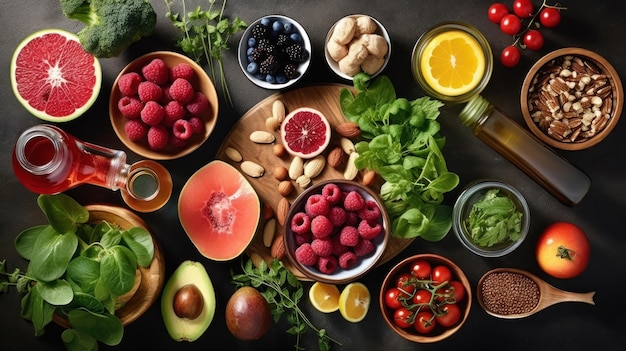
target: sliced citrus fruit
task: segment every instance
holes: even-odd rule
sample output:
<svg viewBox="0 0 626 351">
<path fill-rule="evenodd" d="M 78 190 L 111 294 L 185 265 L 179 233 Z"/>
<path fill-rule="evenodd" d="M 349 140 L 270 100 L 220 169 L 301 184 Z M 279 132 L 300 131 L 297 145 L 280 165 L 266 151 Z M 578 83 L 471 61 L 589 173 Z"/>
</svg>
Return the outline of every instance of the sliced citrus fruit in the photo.
<svg viewBox="0 0 626 351">
<path fill-rule="evenodd" d="M 469 34 L 460 30 L 450 30 L 437 35 L 428 42 L 423 49 L 420 70 L 427 84 L 434 90 L 444 95 L 451 96 L 458 96 L 466 93 L 478 85 L 484 75 L 486 65 L 483 51 L 478 41 Z"/>
<path fill-rule="evenodd" d="M 96 100 L 101 87 L 102 75 L 100 63 L 94 56 L 84 51 L 77 36 L 72 33 L 58 29 L 46 29 L 34 33 L 23 40 L 14 51 L 10 67 L 13 92 L 22 105 L 31 113 L 41 119 L 53 122 L 63 122 L 71 120 L 83 114 Z"/>
<path fill-rule="evenodd" d="M 283 144 L 289 153 L 293 155 L 308 159 L 316 156 L 323 152 L 330 142 L 331 136 L 331 130 L 329 122 L 326 118 L 320 111 L 306 107 L 295 109 L 287 115 L 281 125 L 281 137 Z"/>
<path fill-rule="evenodd" d="M 365 285 L 359 282 L 354 282 L 347 285 L 340 294 L 339 303 L 339 310 L 344 319 L 351 322 L 359 322 L 364 319 L 368 311 L 371 299 L 369 290 Z"/>
<path fill-rule="evenodd" d="M 339 302 L 340 292 L 336 285 L 319 282 L 315 282 L 311 287 L 309 291 L 309 299 L 311 303 L 317 310 L 321 312 L 328 313 L 333 312 L 339 309 Z"/>
</svg>

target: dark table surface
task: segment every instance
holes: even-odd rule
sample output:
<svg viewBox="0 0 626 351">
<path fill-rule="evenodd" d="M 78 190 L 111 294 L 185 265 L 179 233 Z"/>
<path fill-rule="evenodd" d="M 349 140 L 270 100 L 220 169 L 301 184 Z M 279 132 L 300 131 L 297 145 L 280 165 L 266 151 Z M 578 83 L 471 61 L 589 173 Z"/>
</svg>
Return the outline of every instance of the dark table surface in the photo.
<svg viewBox="0 0 626 351">
<path fill-rule="evenodd" d="M 559 153 L 592 177 L 593 187 L 580 204 L 573 208 L 563 205 L 500 155 L 480 142 L 457 120 L 458 108 L 446 106 L 440 119 L 447 142 L 444 152 L 450 170 L 460 175 L 461 185 L 446 196 L 445 203 L 452 204 L 465 184 L 479 178 L 494 178 L 510 183 L 524 194 L 532 211 L 529 237 L 516 251 L 502 258 L 481 258 L 463 249 L 452 232 L 436 244 L 417 239 L 411 246 L 361 279 L 369 288 L 373 298 L 368 315 L 361 323 L 345 322 L 339 313 L 323 314 L 313 309 L 306 298 L 300 304 L 314 323 L 342 342 L 346 350 L 380 349 L 407 350 L 503 349 L 508 350 L 618 350 L 626 345 L 626 303 L 621 288 L 625 274 L 626 155 L 623 151 L 626 137 L 626 124 L 620 122 L 610 136 L 599 145 L 583 151 Z M 346 83 L 333 75 L 323 59 L 323 41 L 330 26 L 342 16 L 357 13 L 371 14 L 385 25 L 392 39 L 392 56 L 385 72 L 395 85 L 399 96 L 411 99 L 424 95 L 411 77 L 410 60 L 413 44 L 421 34 L 438 22 L 454 20 L 471 23 L 485 34 L 494 51 L 495 65 L 492 78 L 483 95 L 522 124 L 519 102 L 520 87 L 526 71 L 542 55 L 560 47 L 577 46 L 598 52 L 613 64 L 623 80 L 626 69 L 626 46 L 620 44 L 626 31 L 623 1 L 562 1 L 566 7 L 560 27 L 544 30 L 546 45 L 540 52 L 523 51 L 521 63 L 514 69 L 503 68 L 498 59 L 499 52 L 513 40 L 487 20 L 487 9 L 492 1 L 431 1 L 390 0 L 386 1 L 229 0 L 226 9 L 228 17 L 238 16 L 249 23 L 264 15 L 283 14 L 296 19 L 307 29 L 313 45 L 312 66 L 299 86 L 333 82 Z M 383 277 L 390 268 L 401 259 L 417 253 L 436 253 L 449 257 L 465 271 L 474 289 L 480 276 L 495 267 L 514 267 L 529 270 L 561 289 L 582 292 L 596 290 L 595 306 L 577 303 L 562 303 L 523 320 L 504 320 L 491 317 L 474 302 L 469 318 L 461 330 L 447 340 L 434 344 L 413 344 L 394 334 L 382 320 L 377 299 Z M 266 336 L 255 342 L 238 341 L 228 333 L 224 320 L 225 304 L 235 287 L 230 283 L 230 269 L 238 269 L 240 260 L 218 263 L 202 258 L 184 233 L 177 218 L 177 195 L 187 178 L 200 167 L 212 160 L 226 133 L 246 111 L 273 92 L 255 86 L 244 77 L 235 58 L 239 35 L 231 41 L 231 50 L 225 53 L 225 69 L 234 104 L 221 103 L 217 128 L 206 144 L 192 154 L 176 160 L 161 162 L 173 173 L 174 195 L 167 205 L 159 211 L 140 215 L 152 229 L 163 248 L 168 276 L 185 259 L 197 260 L 204 264 L 215 285 L 217 300 L 216 316 L 206 333 L 195 343 L 177 343 L 168 337 L 157 302 L 140 318 L 126 328 L 123 343 L 113 348 L 100 345 L 101 349 L 130 350 L 263 350 L 292 349 L 295 339 L 285 333 L 286 323 L 274 324 Z M 0 148 L 0 259 L 5 257 L 12 266 L 24 266 L 14 248 L 13 240 L 20 231 L 45 220 L 36 203 L 36 195 L 23 188 L 10 169 L 10 154 L 16 140 L 23 129 L 42 122 L 25 111 L 10 89 L 9 64 L 14 48 L 29 34 L 48 27 L 77 31 L 82 25 L 63 16 L 56 1 L 2 1 L 0 47 Z M 125 149 L 113 132 L 107 112 L 108 95 L 117 73 L 133 58 L 156 49 L 174 50 L 173 41 L 178 35 L 166 17 L 163 0 L 152 0 L 159 19 L 155 35 L 134 45 L 117 58 L 101 60 L 103 75 L 101 94 L 93 107 L 82 117 L 61 127 L 83 140 L 126 151 L 131 163 L 142 158 Z M 584 274 L 572 279 L 552 279 L 539 269 L 534 256 L 535 243 L 541 231 L 554 221 L 569 221 L 583 227 L 591 243 L 591 260 Z M 10 294 L 0 296 L 0 350 L 61 350 L 60 327 L 51 324 L 42 338 L 34 337 L 32 325 L 20 317 L 19 295 L 12 289 Z M 124 205 L 119 193 L 86 185 L 67 192 L 83 204 L 101 202 Z M 309 332 L 302 341 L 307 350 L 316 349 L 316 336 Z M 187 1 L 191 6 L 201 1 Z"/>
</svg>

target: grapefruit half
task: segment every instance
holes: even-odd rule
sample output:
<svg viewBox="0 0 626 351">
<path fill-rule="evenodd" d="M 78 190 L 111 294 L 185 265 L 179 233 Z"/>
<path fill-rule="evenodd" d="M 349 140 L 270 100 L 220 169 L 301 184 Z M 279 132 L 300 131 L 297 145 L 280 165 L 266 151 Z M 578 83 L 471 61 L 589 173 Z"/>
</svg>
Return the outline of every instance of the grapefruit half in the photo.
<svg viewBox="0 0 626 351">
<path fill-rule="evenodd" d="M 32 114 L 41 119 L 52 122 L 65 122 L 81 116 L 97 99 L 101 87 L 102 75 L 100 63 L 95 57 L 84 50 L 75 34 L 59 29 L 46 29 L 34 33 L 23 40 L 14 51 L 10 67 L 11 83 L 14 94 L 23 106 Z"/>
<path fill-rule="evenodd" d="M 192 242 L 203 256 L 216 261 L 225 261 L 233 259 L 243 253 L 255 236 L 261 216 L 260 200 L 255 190 L 242 174 L 235 168 L 228 163 L 218 160 L 214 160 L 201 168 L 191 176 L 181 190 L 178 206 L 179 219 L 184 230 Z"/>
<path fill-rule="evenodd" d="M 295 110 L 288 114 L 281 125 L 281 136 L 282 142 L 286 149 L 291 155 L 300 157 L 304 159 L 312 158 L 323 152 L 329 144 L 331 137 L 331 130 L 329 122 L 326 118 L 320 111 L 307 107 L 303 107 Z"/>
</svg>

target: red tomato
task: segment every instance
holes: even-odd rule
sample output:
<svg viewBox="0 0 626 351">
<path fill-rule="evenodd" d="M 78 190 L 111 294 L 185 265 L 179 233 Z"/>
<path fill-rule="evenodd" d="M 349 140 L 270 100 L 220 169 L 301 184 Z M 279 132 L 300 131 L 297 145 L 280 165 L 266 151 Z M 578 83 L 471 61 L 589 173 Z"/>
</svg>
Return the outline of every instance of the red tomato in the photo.
<svg viewBox="0 0 626 351">
<path fill-rule="evenodd" d="M 506 14 L 502 19 L 500 23 L 500 28 L 503 33 L 510 35 L 515 35 L 520 31 L 521 27 L 521 21 L 519 17 L 513 14 Z"/>
<path fill-rule="evenodd" d="M 531 1 L 529 0 L 515 0 L 513 4 L 513 11 L 518 17 L 522 18 L 526 18 L 530 17 L 533 13 L 534 9 L 534 7 Z"/>
<path fill-rule="evenodd" d="M 392 287 L 387 290 L 385 294 L 385 305 L 390 308 L 395 310 L 403 306 L 402 305 L 401 299 L 406 297 L 406 295 L 396 287 Z"/>
<path fill-rule="evenodd" d="M 460 301 L 464 298 L 465 294 L 465 289 L 462 284 L 458 281 L 450 281 L 449 284 L 441 288 L 436 291 L 437 297 L 437 301 L 440 302 L 446 301 L 449 303 L 455 303 Z"/>
<path fill-rule="evenodd" d="M 510 13 L 509 9 L 508 8 L 505 4 L 501 3 L 494 3 L 489 7 L 488 12 L 488 17 L 491 22 L 497 24 L 499 24 L 504 16 Z"/>
<path fill-rule="evenodd" d="M 461 316 L 461 310 L 457 304 L 446 304 L 441 307 L 441 311 L 443 314 L 436 316 L 436 320 L 438 324 L 444 327 L 450 327 L 456 324 L 460 320 Z"/>
<path fill-rule="evenodd" d="M 404 292 L 408 295 L 412 295 L 415 290 L 415 285 L 414 285 L 410 282 L 413 277 L 410 273 L 404 273 L 397 277 L 396 284 L 397 288 Z"/>
<path fill-rule="evenodd" d="M 429 262 L 425 260 L 419 259 L 413 262 L 410 267 L 410 270 L 413 275 L 419 279 L 428 279 L 430 278 L 431 270 L 431 266 Z"/>
<path fill-rule="evenodd" d="M 447 281 L 447 282 L 451 281 L 452 276 L 452 272 L 451 271 L 447 266 L 440 265 L 435 267 L 434 267 L 432 271 L 432 279 L 434 283 L 438 285 Z"/>
<path fill-rule="evenodd" d="M 557 278 L 571 278 L 577 276 L 583 272 L 588 265 L 590 254 L 590 246 L 587 238 L 583 230 L 579 227 L 571 223 L 565 222 L 557 222 L 547 227 L 539 238 L 536 249 L 536 256 L 539 266 L 548 274 Z"/>
<path fill-rule="evenodd" d="M 453 280 L 448 284 L 455 290 L 453 291 L 455 298 L 456 302 L 462 301 L 464 298 L 466 293 L 465 288 L 461 282 Z"/>
<path fill-rule="evenodd" d="M 531 50 L 539 50 L 543 47 L 544 43 L 544 39 L 543 35 L 539 30 L 531 29 L 526 31 L 523 38 L 523 42 L 526 47 Z"/>
<path fill-rule="evenodd" d="M 437 324 L 435 319 L 433 313 L 429 311 L 423 311 L 419 312 L 415 319 L 414 324 L 414 329 L 421 334 L 428 334 L 435 328 Z"/>
<path fill-rule="evenodd" d="M 430 305 L 432 297 L 432 293 L 428 290 L 422 289 L 418 289 L 413 296 L 412 301 L 414 304 L 429 305 Z"/>
<path fill-rule="evenodd" d="M 545 27 L 550 28 L 556 27 L 560 23 L 561 19 L 561 15 L 559 10 L 555 8 L 547 7 L 542 10 L 539 16 L 540 23 Z"/>
<path fill-rule="evenodd" d="M 407 328 L 411 326 L 413 321 L 412 318 L 413 312 L 411 311 L 405 307 L 401 307 L 401 308 L 395 310 L 393 318 L 394 322 L 398 327 L 403 328 Z"/>
<path fill-rule="evenodd" d="M 513 67 L 517 65 L 519 63 L 521 56 L 519 49 L 515 46 L 511 45 L 506 47 L 505 48 L 502 52 L 500 57 L 502 64 L 506 67 Z"/>
</svg>

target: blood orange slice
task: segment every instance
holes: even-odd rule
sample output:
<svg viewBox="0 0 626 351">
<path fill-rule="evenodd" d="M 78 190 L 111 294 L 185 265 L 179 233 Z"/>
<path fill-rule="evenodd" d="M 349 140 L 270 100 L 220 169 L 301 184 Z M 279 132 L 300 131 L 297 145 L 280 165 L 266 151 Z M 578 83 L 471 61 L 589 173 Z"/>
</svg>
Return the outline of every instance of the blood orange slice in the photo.
<svg viewBox="0 0 626 351">
<path fill-rule="evenodd" d="M 76 35 L 69 32 L 57 29 L 46 29 L 32 34 L 23 40 L 16 49 L 13 55 L 11 63 L 11 82 L 14 94 L 20 102 L 30 113 L 43 120 L 54 122 L 65 122 L 80 116 L 95 102 L 100 91 L 102 76 L 100 63 L 94 56 L 84 51 Z"/>
<path fill-rule="evenodd" d="M 319 111 L 308 107 L 304 107 L 295 110 L 288 114 L 281 125 L 281 136 L 283 144 L 290 154 L 306 159 L 314 157 L 323 152 L 330 142 L 331 136 L 331 129 L 328 121 L 324 115 Z"/>
</svg>

